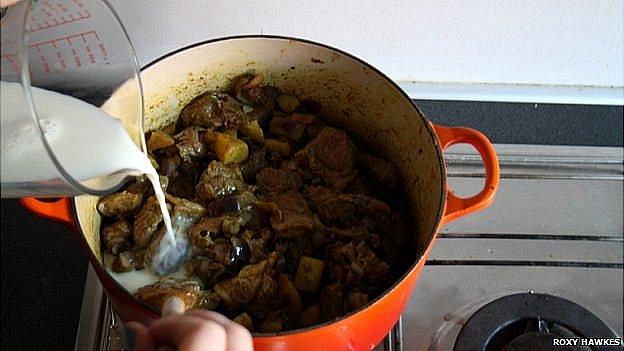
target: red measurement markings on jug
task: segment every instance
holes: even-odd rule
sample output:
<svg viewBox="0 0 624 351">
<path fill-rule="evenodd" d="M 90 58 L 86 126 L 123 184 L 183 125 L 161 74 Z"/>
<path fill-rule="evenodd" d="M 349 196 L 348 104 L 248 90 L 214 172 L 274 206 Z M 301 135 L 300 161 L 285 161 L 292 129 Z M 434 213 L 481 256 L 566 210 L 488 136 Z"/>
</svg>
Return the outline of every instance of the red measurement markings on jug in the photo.
<svg viewBox="0 0 624 351">
<path fill-rule="evenodd" d="M 18 67 L 16 61 L 16 55 L 12 54 L 1 54 L 0 58 L 3 62 L 0 66 L 1 69 L 2 67 L 2 74 L 8 74 L 8 72 L 5 72 L 5 62 L 9 64 L 13 71 L 13 72 L 17 72 L 18 71 Z"/>
<path fill-rule="evenodd" d="M 76 68 L 80 68 L 86 65 L 109 64 L 109 55 L 107 47 L 100 39 L 98 32 L 94 31 L 87 31 L 89 32 L 80 33 L 35 43 L 29 45 L 29 65 L 37 71 L 41 71 L 47 73 L 64 70 L 72 67 Z M 15 53 L 1 55 L 2 59 L 8 62 L 15 72 L 17 71 L 16 58 Z"/>
<path fill-rule="evenodd" d="M 81 21 L 91 17 L 91 13 L 85 7 L 81 0 L 63 1 L 51 1 L 42 1 L 40 6 L 36 8 L 37 11 L 30 16 L 30 21 L 29 32 L 35 32 L 62 25 Z"/>
</svg>

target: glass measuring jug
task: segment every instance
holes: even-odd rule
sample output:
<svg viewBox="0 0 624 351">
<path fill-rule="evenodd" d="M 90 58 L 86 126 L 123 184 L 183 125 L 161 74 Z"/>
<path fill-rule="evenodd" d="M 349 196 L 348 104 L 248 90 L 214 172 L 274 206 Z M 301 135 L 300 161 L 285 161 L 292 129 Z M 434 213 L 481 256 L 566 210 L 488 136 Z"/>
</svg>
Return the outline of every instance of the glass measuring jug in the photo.
<svg viewBox="0 0 624 351">
<path fill-rule="evenodd" d="M 0 70 L 2 85 L 2 197 L 47 196 L 70 196 L 84 193 L 100 195 L 112 192 L 122 185 L 129 174 L 129 170 L 101 167 L 87 167 L 90 160 L 93 166 L 100 166 L 96 157 L 106 158 L 106 145 L 89 145 L 88 133 L 78 133 L 67 125 L 78 114 L 98 117 L 87 123 L 82 119 L 79 127 L 86 131 L 113 123 L 121 124 L 135 145 L 145 150 L 142 127 L 143 99 L 138 65 L 133 47 L 123 26 L 110 4 L 104 0 L 40 0 L 36 1 L 22 1 L 2 10 Z M 112 116 L 116 121 L 102 115 L 102 110 L 114 110 L 106 103 L 114 93 L 115 112 Z M 56 124 L 51 124 L 49 114 L 55 114 Z M 73 134 L 62 134 L 71 128 Z"/>
</svg>

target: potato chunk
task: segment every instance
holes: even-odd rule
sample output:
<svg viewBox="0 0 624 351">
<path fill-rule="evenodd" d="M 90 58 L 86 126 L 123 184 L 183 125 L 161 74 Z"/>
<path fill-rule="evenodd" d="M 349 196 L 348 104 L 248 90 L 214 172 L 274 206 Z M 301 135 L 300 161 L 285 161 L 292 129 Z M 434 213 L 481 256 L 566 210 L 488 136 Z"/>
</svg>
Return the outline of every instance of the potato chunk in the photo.
<svg viewBox="0 0 624 351">
<path fill-rule="evenodd" d="M 244 124 L 240 128 L 240 132 L 245 136 L 258 143 L 262 143 L 264 140 L 264 133 L 257 120 L 253 120 Z"/>
<path fill-rule="evenodd" d="M 295 285 L 298 290 L 313 293 L 317 291 L 320 283 L 325 264 L 323 261 L 307 256 L 301 256 L 298 267 L 295 279 Z"/>
<path fill-rule="evenodd" d="M 284 94 L 282 95 L 277 96 L 276 101 L 281 110 L 287 113 L 289 113 L 293 111 L 298 108 L 300 104 L 300 103 L 296 96 Z"/>
<path fill-rule="evenodd" d="M 213 148 L 219 160 L 220 160 L 225 164 L 236 163 L 240 163 L 246 160 L 248 156 L 248 147 L 246 143 L 234 136 L 222 133 L 213 133 L 212 136 L 214 139 Z"/>
<path fill-rule="evenodd" d="M 285 303 L 289 318 L 293 320 L 297 320 L 301 314 L 302 308 L 302 304 L 300 296 L 293 283 L 287 276 L 283 274 L 279 274 L 278 279 L 278 294 L 281 300 Z"/>
<path fill-rule="evenodd" d="M 151 151 L 168 147 L 174 144 L 175 140 L 167 134 L 161 131 L 154 131 L 150 136 L 147 142 L 147 148 Z"/>
</svg>

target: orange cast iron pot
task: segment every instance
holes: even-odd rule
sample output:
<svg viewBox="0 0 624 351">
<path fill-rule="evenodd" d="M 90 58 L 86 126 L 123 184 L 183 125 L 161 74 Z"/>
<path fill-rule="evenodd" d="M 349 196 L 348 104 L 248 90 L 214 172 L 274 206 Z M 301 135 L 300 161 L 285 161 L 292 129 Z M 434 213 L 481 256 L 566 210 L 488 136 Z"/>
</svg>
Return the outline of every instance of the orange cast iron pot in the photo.
<svg viewBox="0 0 624 351">
<path fill-rule="evenodd" d="M 411 243 L 402 249 L 416 251 L 414 263 L 393 286 L 363 308 L 337 319 L 317 326 L 274 334 L 254 334 L 255 349 L 259 351 L 278 350 L 371 350 L 384 338 L 399 318 L 412 294 L 440 227 L 453 220 L 485 208 L 493 201 L 499 182 L 499 166 L 494 148 L 484 135 L 472 129 L 432 125 L 417 106 L 397 85 L 375 68 L 353 56 L 337 49 L 300 39 L 270 36 L 242 36 L 199 43 L 169 54 L 153 62 L 142 70 L 145 105 L 144 130 L 149 131 L 166 125 L 178 117 L 181 107 L 203 91 L 224 89 L 232 77 L 251 70 L 265 73 L 265 81 L 299 97 L 315 99 L 323 107 L 321 114 L 333 124 L 344 129 L 381 155 L 392 161 L 399 168 L 410 205 L 413 232 Z M 100 217 L 95 208 L 97 197 L 79 196 L 46 203 L 33 198 L 22 199 L 22 205 L 39 215 L 68 224 L 77 231 L 89 252 L 91 261 L 116 311 L 124 321 L 136 320 L 148 323 L 159 316 L 157 312 L 139 301 L 112 278 L 102 264 L 99 235 Z M 483 189 L 473 197 L 459 198 L 448 189 L 443 149 L 458 142 L 473 145 L 481 156 L 485 169 L 485 184 Z M 108 113 L 122 115 L 123 103 L 105 104 Z"/>
</svg>

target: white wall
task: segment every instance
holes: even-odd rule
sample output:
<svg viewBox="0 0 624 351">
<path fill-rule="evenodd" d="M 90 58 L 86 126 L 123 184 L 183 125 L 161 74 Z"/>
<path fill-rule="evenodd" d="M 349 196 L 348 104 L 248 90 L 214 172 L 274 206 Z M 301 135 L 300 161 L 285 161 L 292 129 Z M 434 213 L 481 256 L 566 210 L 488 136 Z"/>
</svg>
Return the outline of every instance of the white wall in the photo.
<svg viewBox="0 0 624 351">
<path fill-rule="evenodd" d="M 624 104 L 624 0 L 458 0 L 452 1 L 370 0 L 352 1 L 330 0 L 262 0 L 159 1 L 139 0 L 112 0 L 129 32 L 137 49 L 141 64 L 145 64 L 167 52 L 192 43 L 212 38 L 240 34 L 278 34 L 305 38 L 326 43 L 355 54 L 383 71 L 400 84 L 415 98 L 618 104 Z"/>
</svg>

